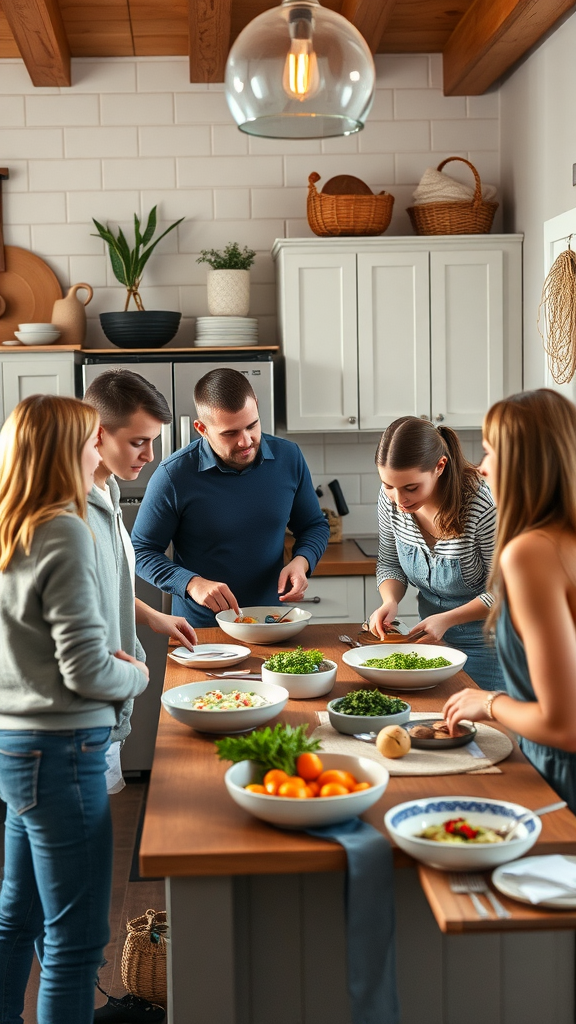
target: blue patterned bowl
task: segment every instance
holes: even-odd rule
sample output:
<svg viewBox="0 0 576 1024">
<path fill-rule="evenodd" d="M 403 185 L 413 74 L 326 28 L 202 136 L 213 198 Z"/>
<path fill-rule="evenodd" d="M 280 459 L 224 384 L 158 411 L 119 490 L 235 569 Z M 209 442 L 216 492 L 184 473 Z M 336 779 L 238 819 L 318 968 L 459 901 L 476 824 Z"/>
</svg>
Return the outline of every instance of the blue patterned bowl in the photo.
<svg viewBox="0 0 576 1024">
<path fill-rule="evenodd" d="M 476 797 L 457 796 L 415 800 L 396 805 L 387 812 L 384 819 L 387 830 L 398 846 L 415 859 L 435 868 L 448 871 L 487 870 L 516 859 L 527 853 L 536 842 L 540 834 L 542 826 L 540 818 L 534 815 L 517 828 L 518 837 L 505 842 L 485 843 L 448 843 L 422 838 L 417 835 L 429 826 L 442 823 L 453 818 L 462 817 L 472 825 L 498 829 L 506 826 L 510 820 L 530 812 L 527 808 L 514 803 L 498 800 L 483 800 Z"/>
</svg>

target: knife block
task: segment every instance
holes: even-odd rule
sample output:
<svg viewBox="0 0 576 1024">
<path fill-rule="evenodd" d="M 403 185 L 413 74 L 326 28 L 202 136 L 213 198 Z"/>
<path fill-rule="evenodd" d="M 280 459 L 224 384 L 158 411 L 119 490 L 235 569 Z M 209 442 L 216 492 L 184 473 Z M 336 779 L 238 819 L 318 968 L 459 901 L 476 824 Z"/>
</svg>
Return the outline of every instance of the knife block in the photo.
<svg viewBox="0 0 576 1024">
<path fill-rule="evenodd" d="M 343 537 L 342 532 L 342 517 L 333 510 L 328 508 L 321 508 L 321 510 L 326 517 L 328 521 L 330 532 L 328 544 L 343 542 L 342 541 Z"/>
</svg>

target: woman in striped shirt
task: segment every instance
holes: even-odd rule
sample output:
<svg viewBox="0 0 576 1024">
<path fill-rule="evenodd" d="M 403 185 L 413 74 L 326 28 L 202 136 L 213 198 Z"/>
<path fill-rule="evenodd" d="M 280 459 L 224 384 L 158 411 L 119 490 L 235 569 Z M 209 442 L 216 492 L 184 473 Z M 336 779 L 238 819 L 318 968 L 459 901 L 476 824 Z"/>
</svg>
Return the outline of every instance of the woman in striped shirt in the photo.
<svg viewBox="0 0 576 1024">
<path fill-rule="evenodd" d="M 409 583 L 418 588 L 418 607 L 421 620 L 411 633 L 422 632 L 421 644 L 442 640 L 467 654 L 466 672 L 485 689 L 501 689 L 503 680 L 495 649 L 484 635 L 483 625 L 492 604 L 492 597 L 486 590 L 494 546 L 496 511 L 490 491 L 474 466 L 465 459 L 456 433 L 449 427 L 435 427 L 428 421 L 413 417 L 402 417 L 391 424 L 381 437 L 376 454 L 376 462 L 382 483 L 378 505 L 379 527 L 379 550 L 377 564 L 377 585 L 383 602 L 370 618 L 371 630 L 381 637 L 385 635 Z"/>
</svg>

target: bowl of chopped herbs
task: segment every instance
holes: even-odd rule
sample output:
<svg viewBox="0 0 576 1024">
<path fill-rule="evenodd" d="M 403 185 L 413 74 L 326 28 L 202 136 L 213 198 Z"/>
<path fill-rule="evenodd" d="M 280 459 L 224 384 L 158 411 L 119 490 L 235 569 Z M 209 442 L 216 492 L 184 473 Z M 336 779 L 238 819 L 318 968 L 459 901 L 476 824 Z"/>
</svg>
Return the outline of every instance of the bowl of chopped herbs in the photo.
<svg viewBox="0 0 576 1024">
<path fill-rule="evenodd" d="M 389 725 L 402 725 L 409 721 L 411 709 L 410 704 L 398 697 L 384 695 L 377 688 L 372 689 L 360 689 L 351 691 L 343 697 L 332 700 L 327 706 L 330 723 L 338 732 L 350 735 L 367 732 L 377 732 Z"/>
<path fill-rule="evenodd" d="M 297 699 L 318 697 L 330 692 L 336 680 L 337 664 L 325 658 L 322 652 L 316 649 L 304 650 L 300 644 L 296 650 L 281 652 L 271 656 L 262 666 L 262 680 L 281 686 L 288 690 L 290 698 Z"/>
<path fill-rule="evenodd" d="M 378 686 L 399 691 L 431 688 L 463 669 L 467 659 L 466 654 L 452 647 L 428 644 L 404 644 L 398 645 L 386 644 L 352 649 L 345 652 L 342 656 L 344 662 L 355 670 L 361 677 Z"/>
</svg>

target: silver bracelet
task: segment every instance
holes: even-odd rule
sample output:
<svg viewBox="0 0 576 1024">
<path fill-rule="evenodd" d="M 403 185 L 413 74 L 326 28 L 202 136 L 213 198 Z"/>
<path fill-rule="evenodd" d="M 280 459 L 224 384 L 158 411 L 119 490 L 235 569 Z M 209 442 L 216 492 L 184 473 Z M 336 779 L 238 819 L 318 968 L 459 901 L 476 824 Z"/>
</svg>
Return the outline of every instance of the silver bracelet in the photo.
<svg viewBox="0 0 576 1024">
<path fill-rule="evenodd" d="M 498 690 L 490 693 L 485 702 L 485 708 L 487 715 L 489 719 L 494 720 L 495 717 L 492 710 L 492 706 L 495 699 L 500 695 L 505 695 L 507 691 Z"/>
</svg>

